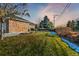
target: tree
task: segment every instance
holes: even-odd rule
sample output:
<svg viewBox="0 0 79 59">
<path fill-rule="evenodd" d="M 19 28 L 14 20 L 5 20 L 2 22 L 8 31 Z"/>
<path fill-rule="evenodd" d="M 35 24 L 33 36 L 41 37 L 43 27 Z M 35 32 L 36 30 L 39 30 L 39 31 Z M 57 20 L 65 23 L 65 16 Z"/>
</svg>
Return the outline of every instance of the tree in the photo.
<svg viewBox="0 0 79 59">
<path fill-rule="evenodd" d="M 68 21 L 67 26 L 67 27 L 71 27 L 71 21 Z"/>
<path fill-rule="evenodd" d="M 54 27 L 55 26 L 51 23 L 53 22 L 49 22 L 48 27 L 49 29 L 53 29 Z"/>
<path fill-rule="evenodd" d="M 77 21 L 76 28 L 78 31 L 79 29 L 79 21 Z"/>
<path fill-rule="evenodd" d="M 0 6 L 0 17 L 1 29 L 1 39 L 3 39 L 2 35 L 3 37 L 3 31 L 2 26 L 4 19 L 5 19 L 10 16 L 13 15 L 18 15 L 23 16 L 21 15 L 27 16 L 25 15 L 30 16 L 30 14 L 29 14 L 26 6 L 28 5 L 24 3 L 15 4 L 13 3 L 1 3 Z"/>
<path fill-rule="evenodd" d="M 74 32 L 75 28 L 75 22 L 76 21 L 72 20 L 72 29 Z"/>
<path fill-rule="evenodd" d="M 68 21 L 67 26 L 68 27 L 72 28 L 72 30 L 75 30 L 75 21 L 73 19 L 72 21 Z"/>
<path fill-rule="evenodd" d="M 40 28 L 44 28 L 44 26 L 43 25 L 44 23 L 45 22 L 41 21 L 39 26 Z"/>
<path fill-rule="evenodd" d="M 52 30 L 53 28 L 53 23 L 49 21 L 48 17 L 46 16 L 43 18 L 45 19 L 41 21 L 39 25 L 40 28 L 49 29 L 47 30 Z"/>
</svg>

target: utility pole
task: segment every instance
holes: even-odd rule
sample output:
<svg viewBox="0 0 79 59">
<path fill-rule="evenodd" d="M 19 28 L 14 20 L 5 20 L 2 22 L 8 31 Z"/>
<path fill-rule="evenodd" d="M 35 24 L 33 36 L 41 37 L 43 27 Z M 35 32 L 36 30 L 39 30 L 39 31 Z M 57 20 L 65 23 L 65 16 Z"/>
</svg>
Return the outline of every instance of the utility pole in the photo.
<svg viewBox="0 0 79 59">
<path fill-rule="evenodd" d="M 54 28 L 55 26 L 55 21 L 57 16 L 60 16 L 58 15 L 54 15 L 53 18 L 54 24 Z"/>
<path fill-rule="evenodd" d="M 53 15 L 54 22 L 54 26 L 55 28 L 55 24 L 56 16 L 57 16 L 61 17 L 66 10 L 67 9 L 70 7 L 71 3 L 67 3 L 66 5 L 60 14 L 61 15 Z"/>
</svg>

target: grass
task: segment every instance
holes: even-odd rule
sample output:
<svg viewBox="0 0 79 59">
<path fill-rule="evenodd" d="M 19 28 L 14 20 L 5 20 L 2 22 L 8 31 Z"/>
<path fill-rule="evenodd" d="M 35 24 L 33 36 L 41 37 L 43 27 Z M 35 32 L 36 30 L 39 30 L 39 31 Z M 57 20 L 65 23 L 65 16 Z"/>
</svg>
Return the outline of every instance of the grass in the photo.
<svg viewBox="0 0 79 59">
<path fill-rule="evenodd" d="M 67 46 L 68 45 L 64 43 L 59 37 L 55 35 L 51 36 L 49 36 L 49 32 L 34 32 L 36 33 L 26 34 L 22 34 L 17 36 L 4 38 L 4 40 L 0 40 L 0 55 L 9 56 L 26 56 L 24 55 L 29 56 L 44 56 L 42 55 L 49 56 L 78 56 L 79 54 L 77 53 Z"/>
<path fill-rule="evenodd" d="M 47 55 L 60 56 L 78 56 L 79 54 L 75 52 L 75 51 L 70 48 L 69 47 L 68 45 L 61 40 L 61 38 L 59 38 L 59 37 L 55 35 L 55 36 L 52 37 L 48 40 L 46 41 L 50 44 L 46 46 L 48 46 L 48 47 L 46 52 L 47 52 L 47 54 L 45 53 L 45 55 Z M 48 50 L 49 52 L 49 54 L 48 54 Z M 49 48 L 50 49 L 48 49 L 48 48 Z"/>
</svg>

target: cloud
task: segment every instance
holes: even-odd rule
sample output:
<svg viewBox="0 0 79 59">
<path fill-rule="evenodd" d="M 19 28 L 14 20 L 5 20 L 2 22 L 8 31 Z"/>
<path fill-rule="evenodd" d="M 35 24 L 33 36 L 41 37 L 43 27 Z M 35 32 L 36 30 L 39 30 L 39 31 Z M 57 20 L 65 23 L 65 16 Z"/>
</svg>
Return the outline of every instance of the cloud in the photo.
<svg viewBox="0 0 79 59">
<path fill-rule="evenodd" d="M 56 3 L 51 4 L 50 2 L 46 7 L 41 8 L 39 12 L 38 13 L 38 17 L 42 17 L 43 18 L 46 14 L 50 20 L 51 21 L 53 22 L 53 16 L 56 15 L 58 15 L 62 12 L 63 8 L 67 5 L 62 3 L 61 4 L 59 3 L 56 4 Z M 58 26 L 62 25 L 66 25 L 66 24 L 69 20 L 73 20 L 79 17 L 78 14 L 79 16 L 79 11 L 77 9 L 77 11 L 69 9 L 67 9 L 61 17 L 57 17 L 56 20 L 56 24 L 54 25 Z M 74 7 L 73 6 L 73 8 L 74 8 Z"/>
<path fill-rule="evenodd" d="M 33 22 L 38 23 L 40 22 L 40 19 L 41 21 L 46 14 L 52 23 L 53 21 L 53 17 L 54 15 L 58 15 L 62 12 L 63 8 L 67 5 L 66 4 L 60 3 L 50 3 L 45 6 L 41 6 L 40 9 L 36 12 L 36 16 L 32 18 Z M 61 17 L 56 17 L 56 21 L 55 26 L 59 26 L 64 25 L 62 26 L 66 25 L 66 23 L 70 20 L 74 20 L 79 17 L 79 10 L 78 9 L 72 9 L 75 7 L 76 8 L 76 6 L 72 6 L 74 7 L 71 6 L 70 8 L 67 9 Z M 43 5 L 43 4 L 42 3 L 42 5 Z"/>
<path fill-rule="evenodd" d="M 38 17 L 42 17 L 43 18 L 46 14 L 50 20 L 51 21 L 53 22 L 53 16 L 56 15 L 60 14 L 61 11 L 65 5 L 66 4 L 62 4 L 58 3 L 57 4 L 55 3 L 51 4 L 50 2 L 46 7 L 41 8 L 39 12 L 38 13 Z"/>
</svg>

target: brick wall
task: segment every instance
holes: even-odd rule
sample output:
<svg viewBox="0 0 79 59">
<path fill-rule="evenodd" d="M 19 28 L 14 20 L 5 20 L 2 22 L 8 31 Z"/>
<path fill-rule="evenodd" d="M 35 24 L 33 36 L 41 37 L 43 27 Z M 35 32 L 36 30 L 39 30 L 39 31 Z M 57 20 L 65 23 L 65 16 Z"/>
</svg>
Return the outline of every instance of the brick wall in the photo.
<svg viewBox="0 0 79 59">
<path fill-rule="evenodd" d="M 9 32 L 26 32 L 26 33 L 30 31 L 28 31 L 29 29 L 29 23 L 27 23 L 19 21 L 13 20 L 9 20 Z"/>
</svg>

